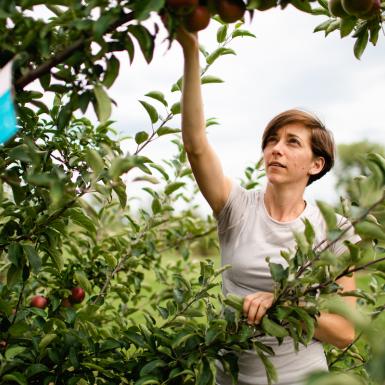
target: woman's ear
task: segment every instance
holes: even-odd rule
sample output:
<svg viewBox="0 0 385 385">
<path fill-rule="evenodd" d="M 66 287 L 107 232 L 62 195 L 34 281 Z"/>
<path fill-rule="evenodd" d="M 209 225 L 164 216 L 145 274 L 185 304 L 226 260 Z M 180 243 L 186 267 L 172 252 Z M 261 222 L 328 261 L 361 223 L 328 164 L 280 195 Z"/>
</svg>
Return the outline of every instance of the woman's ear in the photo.
<svg viewBox="0 0 385 385">
<path fill-rule="evenodd" d="M 311 175 L 315 175 L 321 172 L 324 167 L 325 163 L 325 159 L 322 157 L 317 157 L 313 159 L 313 164 L 309 171 L 310 176 Z"/>
</svg>

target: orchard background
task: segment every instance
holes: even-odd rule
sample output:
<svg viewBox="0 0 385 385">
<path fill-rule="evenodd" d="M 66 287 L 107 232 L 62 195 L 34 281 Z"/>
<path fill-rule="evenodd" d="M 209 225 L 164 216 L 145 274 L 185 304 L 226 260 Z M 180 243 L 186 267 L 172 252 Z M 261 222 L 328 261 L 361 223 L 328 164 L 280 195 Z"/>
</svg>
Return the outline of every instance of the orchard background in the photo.
<svg viewBox="0 0 385 385">
<path fill-rule="evenodd" d="M 257 339 L 264 333 L 281 338 L 290 334 L 296 343 L 308 343 L 312 337 L 315 314 L 320 310 L 342 313 L 358 326 L 357 341 L 342 352 L 326 346 L 331 372 L 314 374 L 308 384 L 382 384 L 385 378 L 383 338 L 381 334 L 384 278 L 384 197 L 385 171 L 384 148 L 378 143 L 359 142 L 340 146 L 340 162 L 335 175 L 343 200 L 319 204 L 328 225 L 330 243 L 344 235 L 336 226 L 334 212 L 338 211 L 349 217 L 364 240 L 358 246 L 348 245 L 349 252 L 337 261 L 327 248 L 320 253 L 312 249 L 313 228 L 307 223 L 305 234 L 297 234 L 298 250 L 292 255 L 283 254 L 289 267 L 271 264 L 271 271 L 276 284 L 277 301 L 260 327 L 248 327 L 238 312 L 239 298 L 224 299 L 219 292 L 221 268 L 218 258 L 215 221 L 198 210 L 197 193 L 180 139 L 180 111 L 181 65 L 174 64 L 173 79 L 165 90 L 157 88 L 146 77 L 139 79 L 147 89 L 135 108 L 125 108 L 127 93 L 118 105 L 117 122 L 112 121 L 114 105 L 109 91 L 130 69 L 123 55 L 135 65 L 143 56 L 151 68 L 154 51 L 163 50 L 166 56 L 173 54 L 159 37 L 168 35 L 156 13 L 164 9 L 164 1 L 96 1 L 85 3 L 69 0 L 43 2 L 28 0 L 17 2 L 1 1 L 1 66 L 14 58 L 15 99 L 20 127 L 19 134 L 1 148 L 2 215 L 0 225 L 1 270 L 0 315 L 1 382 L 7 384 L 214 384 L 214 360 L 220 358 L 235 382 L 237 373 L 237 351 L 253 347 L 264 362 L 270 381 L 277 380 L 268 357 L 274 353 Z M 380 9 L 368 20 L 350 15 L 341 19 L 331 16 L 326 1 L 310 2 L 300 0 L 280 3 L 267 12 L 260 12 L 261 1 L 248 1 L 245 19 L 253 25 L 268 12 L 280 12 L 282 20 L 291 13 L 303 13 L 321 33 L 326 30 L 327 40 L 340 33 L 349 41 L 350 48 L 365 67 L 364 50 L 368 40 L 375 44 L 382 23 Z M 202 47 L 202 83 L 219 90 L 221 78 L 215 71 L 220 62 L 230 58 L 242 68 L 242 57 L 232 57 L 237 51 L 233 47 L 239 40 L 252 51 L 257 43 L 248 27 L 240 21 L 227 27 L 214 15 L 206 35 L 212 37 L 210 47 Z M 352 269 L 358 270 L 359 289 L 354 293 L 359 299 L 360 311 L 354 312 L 342 305 L 335 279 L 351 273 Z M 240 182 L 247 188 L 258 188 L 264 177 L 257 155 L 250 159 Z M 145 114 L 139 123 L 133 119 L 128 138 L 119 127 L 122 115 L 128 120 L 140 106 Z M 285 67 L 276 73 L 281 80 L 290 75 L 291 66 L 278 55 Z M 216 119 L 209 114 L 206 121 L 209 132 L 219 129 Z M 143 204 L 134 204 L 140 188 L 149 199 Z M 163 160 L 153 158 L 164 145 L 167 150 Z M 242 103 L 235 94 L 231 104 L 234 112 Z M 233 134 L 244 141 L 238 124 Z M 307 306 L 298 308 L 298 299 L 306 300 Z M 168 20 L 177 23 L 179 19 L 171 12 Z M 289 101 L 296 92 L 295 88 L 285 96 Z M 252 92 L 263 96 L 267 87 Z M 358 84 L 364 95 L 366 84 Z M 235 84 L 225 79 L 230 90 Z M 241 126 L 249 118 L 245 112 Z M 123 87 L 132 92 L 128 81 Z"/>
</svg>

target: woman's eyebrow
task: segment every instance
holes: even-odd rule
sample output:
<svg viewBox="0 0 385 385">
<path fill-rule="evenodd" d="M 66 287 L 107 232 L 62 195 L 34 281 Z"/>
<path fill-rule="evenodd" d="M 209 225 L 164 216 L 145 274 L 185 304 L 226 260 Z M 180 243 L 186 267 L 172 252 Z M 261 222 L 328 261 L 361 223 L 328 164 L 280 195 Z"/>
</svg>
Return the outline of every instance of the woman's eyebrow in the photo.
<svg viewBox="0 0 385 385">
<path fill-rule="evenodd" d="M 298 136 L 294 134 L 290 133 L 288 133 L 287 136 L 290 137 L 296 138 L 300 140 L 301 142 L 302 140 L 303 139 Z"/>
</svg>

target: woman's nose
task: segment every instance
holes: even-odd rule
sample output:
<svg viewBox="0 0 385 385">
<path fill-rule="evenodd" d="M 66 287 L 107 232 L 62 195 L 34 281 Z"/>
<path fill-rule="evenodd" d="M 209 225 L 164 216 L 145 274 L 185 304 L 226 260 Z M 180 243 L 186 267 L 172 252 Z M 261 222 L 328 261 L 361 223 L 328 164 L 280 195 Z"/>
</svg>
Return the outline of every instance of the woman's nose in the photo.
<svg viewBox="0 0 385 385">
<path fill-rule="evenodd" d="M 274 153 L 281 153 L 282 151 L 282 141 L 279 140 L 278 142 L 277 140 L 272 149 L 273 154 Z"/>
</svg>

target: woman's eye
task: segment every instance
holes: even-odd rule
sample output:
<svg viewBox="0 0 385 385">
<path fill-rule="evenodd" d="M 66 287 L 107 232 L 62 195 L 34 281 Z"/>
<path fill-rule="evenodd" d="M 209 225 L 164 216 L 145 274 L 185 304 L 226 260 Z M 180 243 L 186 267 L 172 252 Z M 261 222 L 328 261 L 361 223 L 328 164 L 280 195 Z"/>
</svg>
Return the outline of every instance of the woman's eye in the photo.
<svg viewBox="0 0 385 385">
<path fill-rule="evenodd" d="M 295 139 L 292 139 L 289 141 L 290 143 L 299 144 L 299 141 Z"/>
</svg>

